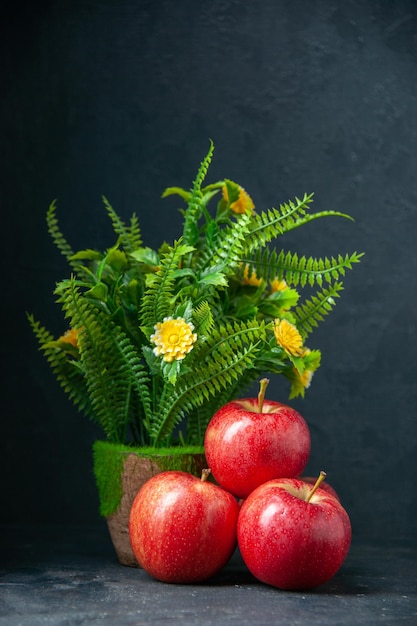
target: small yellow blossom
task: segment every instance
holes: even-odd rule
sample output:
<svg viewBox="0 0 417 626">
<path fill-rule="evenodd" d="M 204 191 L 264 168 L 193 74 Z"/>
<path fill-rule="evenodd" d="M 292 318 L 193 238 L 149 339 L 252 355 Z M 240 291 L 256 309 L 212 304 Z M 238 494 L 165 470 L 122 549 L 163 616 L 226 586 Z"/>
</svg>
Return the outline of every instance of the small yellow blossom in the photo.
<svg viewBox="0 0 417 626">
<path fill-rule="evenodd" d="M 78 338 L 80 330 L 81 329 L 76 329 L 72 328 L 68 330 L 60 337 L 59 336 L 59 341 L 60 341 L 71 344 L 72 345 L 76 348 L 78 348 Z"/>
<path fill-rule="evenodd" d="M 274 334 L 278 344 L 289 354 L 295 356 L 299 356 L 302 354 L 303 346 L 303 340 L 297 328 L 286 319 L 275 319 L 274 324 Z"/>
<path fill-rule="evenodd" d="M 246 265 L 244 269 L 243 275 L 242 282 L 245 285 L 249 285 L 257 287 L 261 285 L 262 283 L 262 279 L 258 278 L 255 272 L 255 271 L 252 270 L 252 272 L 249 277 L 249 265 Z"/>
<path fill-rule="evenodd" d="M 294 368 L 297 376 L 302 386 L 306 389 L 310 386 L 316 367 L 312 369 L 306 368 L 302 374 L 301 374 Z M 301 357 L 305 357 L 311 354 L 311 350 L 305 346 L 301 352 Z"/>
<path fill-rule="evenodd" d="M 253 211 L 254 207 L 254 204 L 252 199 L 243 187 L 239 187 L 240 190 L 238 199 L 230 204 L 230 208 L 234 213 L 239 214 L 244 214 L 249 210 Z M 222 188 L 222 194 L 224 199 L 228 202 L 228 194 L 227 187 L 225 184 Z"/>
<path fill-rule="evenodd" d="M 283 291 L 287 289 L 288 289 L 288 285 L 284 279 L 280 279 L 282 280 L 276 278 L 272 282 L 271 280 L 270 286 L 271 292 Z"/>
<path fill-rule="evenodd" d="M 306 369 L 301 375 L 294 367 L 294 371 L 300 383 L 304 389 L 306 389 L 310 387 L 311 382 L 314 372 L 311 370 Z"/>
<path fill-rule="evenodd" d="M 290 398 L 294 398 L 300 395 L 304 397 L 305 390 L 310 386 L 314 373 L 314 371 L 310 369 L 306 369 L 302 374 L 294 367 L 292 370 L 290 378 L 291 382 L 291 389 Z"/>
<path fill-rule="evenodd" d="M 156 356 L 163 355 L 164 361 L 169 362 L 176 360 L 182 360 L 192 350 L 193 346 L 197 339 L 197 335 L 193 333 L 194 327 L 192 323 L 186 322 L 184 318 L 179 318 L 175 319 L 171 317 L 166 317 L 163 321 L 158 323 L 154 326 L 155 332 L 150 338 L 151 342 L 155 344 L 153 351 Z"/>
</svg>

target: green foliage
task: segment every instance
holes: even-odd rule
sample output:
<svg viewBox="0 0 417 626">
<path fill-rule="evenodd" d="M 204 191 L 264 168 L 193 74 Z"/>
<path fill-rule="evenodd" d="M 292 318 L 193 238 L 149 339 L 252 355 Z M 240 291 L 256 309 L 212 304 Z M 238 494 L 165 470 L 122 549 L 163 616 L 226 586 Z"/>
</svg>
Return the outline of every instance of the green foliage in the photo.
<svg viewBox="0 0 417 626">
<path fill-rule="evenodd" d="M 294 313 L 296 325 L 301 334 L 305 337 L 312 332 L 313 328 L 318 326 L 320 322 L 324 320 L 325 316 L 329 314 L 335 305 L 335 298 L 341 297 L 339 292 L 343 289 L 342 283 L 336 282 L 328 288 L 323 288 L 313 295 L 299 306 L 295 308 Z"/>
<path fill-rule="evenodd" d="M 184 275 L 179 268 L 183 256 L 195 250 L 191 246 L 183 245 L 178 241 L 171 247 L 168 250 L 160 260 L 160 265 L 157 271 L 149 276 L 147 283 L 148 287 L 143 297 L 143 301 L 141 307 L 141 323 L 147 335 L 151 333 L 154 325 L 170 314 L 172 306 L 171 302 L 174 298 L 176 280 Z"/>
<path fill-rule="evenodd" d="M 74 251 L 61 232 L 56 215 L 56 202 L 52 203 L 47 212 L 47 227 L 54 243 L 68 261 L 69 275 L 57 284 L 55 291 L 56 301 L 70 329 L 57 339 L 29 313 L 28 319 L 37 340 L 59 383 L 80 411 L 100 425 L 108 441 L 160 447 L 177 443 L 202 445 L 207 423 L 218 408 L 240 394 L 263 375 L 279 375 L 289 379 L 289 397 L 303 396 L 320 362 L 320 351 L 306 347 L 305 340 L 331 311 L 342 290 L 344 274 L 360 261 L 362 254 L 355 253 L 321 258 L 308 257 L 270 246 L 290 231 L 322 217 L 350 217 L 335 211 L 310 212 L 314 195 L 310 194 L 257 213 L 251 199 L 238 183 L 225 179 L 203 186 L 215 150 L 211 141 L 209 151 L 201 163 L 190 190 L 169 186 L 162 197 L 178 196 L 187 205 L 181 212 L 184 218 L 182 231 L 172 244 L 164 242 L 158 250 L 143 246 L 138 217 L 134 213 L 128 222 L 123 221 L 106 198 L 101 198 L 117 239 L 104 252 L 93 249 Z M 217 195 L 216 208 L 210 208 Z"/>
<path fill-rule="evenodd" d="M 41 349 L 58 381 L 61 386 L 76 406 L 87 415 L 92 417 L 91 401 L 86 388 L 85 379 L 77 363 L 78 351 L 72 344 L 58 340 L 54 340 L 53 335 L 35 319 L 33 315 L 27 314 L 28 320 L 37 339 Z"/>
<path fill-rule="evenodd" d="M 113 208 L 105 196 L 102 196 L 103 203 L 111 220 L 113 227 L 115 233 L 119 235 L 119 242 L 122 247 L 127 253 L 131 253 L 138 249 L 142 244 L 141 232 L 140 229 L 138 219 L 135 213 L 132 216 L 130 222 L 130 226 L 127 227 Z"/>
<path fill-rule="evenodd" d="M 197 334 L 202 337 L 207 336 L 213 328 L 215 322 L 208 302 L 205 300 L 198 305 L 194 308 L 193 315 L 193 320 Z"/>
<path fill-rule="evenodd" d="M 331 283 L 338 280 L 345 275 L 346 269 L 351 269 L 353 264 L 359 262 L 361 254 L 354 253 L 350 255 L 346 254 L 344 257 L 340 255 L 336 258 L 316 258 L 303 256 L 299 257 L 297 253 L 285 252 L 283 249 L 278 252 L 275 250 L 263 249 L 255 253 L 253 257 L 253 263 L 256 268 L 256 275 L 260 278 L 267 280 L 285 280 L 287 284 L 295 287 L 299 286 L 303 288 L 308 284 L 312 287 L 316 285 L 322 286 L 323 282 Z"/>
<path fill-rule="evenodd" d="M 46 215 L 46 219 L 48 231 L 53 241 L 53 242 L 61 253 L 75 270 L 77 269 L 77 264 L 72 262 L 73 251 L 71 247 L 60 230 L 56 214 L 57 205 L 55 200 L 49 205 Z"/>
<path fill-rule="evenodd" d="M 204 210 L 203 197 L 201 186 L 207 173 L 212 157 L 214 150 L 214 146 L 212 142 L 210 142 L 210 147 L 208 152 L 201 164 L 195 179 L 189 196 L 187 209 L 184 214 L 185 216 L 183 231 L 183 237 L 185 244 L 193 246 L 198 242 L 200 235 L 198 225 L 199 220 Z"/>
<path fill-rule="evenodd" d="M 126 334 L 105 312 L 98 310 L 95 304 L 88 301 L 81 293 L 75 279 L 71 278 L 58 284 L 56 292 L 59 296 L 58 300 L 72 328 L 81 329 L 78 336 L 79 352 L 79 362 L 85 377 L 87 392 L 91 401 L 93 415 L 99 423 L 110 440 L 120 442 L 125 441 L 133 409 L 140 407 L 140 417 L 146 426 L 150 421 L 149 376 L 133 344 Z"/>
</svg>

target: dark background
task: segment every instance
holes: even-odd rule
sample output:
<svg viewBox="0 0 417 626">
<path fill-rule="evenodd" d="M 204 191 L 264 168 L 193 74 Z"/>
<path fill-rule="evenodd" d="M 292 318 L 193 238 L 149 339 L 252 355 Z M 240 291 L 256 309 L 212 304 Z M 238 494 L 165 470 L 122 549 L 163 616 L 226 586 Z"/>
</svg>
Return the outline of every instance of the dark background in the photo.
<svg viewBox="0 0 417 626">
<path fill-rule="evenodd" d="M 414 0 L 387 1 L 215 0 L 129 0 L 68 2 L 59 1 L 2 8 L 0 47 L 2 163 L 0 193 L 2 212 L 2 364 L 1 477 L 2 522 L 95 523 L 98 519 L 98 501 L 92 472 L 91 445 L 101 433 L 73 408 L 48 369 L 25 319 L 28 310 L 58 334 L 65 328 L 52 294 L 55 282 L 67 274 L 67 267 L 46 232 L 45 214 L 50 201 L 57 197 L 60 225 L 73 247 L 103 247 L 115 243 L 100 198 L 103 193 L 124 218 L 137 211 L 146 243 L 152 247 L 178 236 L 181 220 L 175 201 L 161 200 L 161 192 L 167 185 L 189 186 L 212 137 L 217 147 L 207 183 L 229 176 L 250 192 L 259 210 L 314 190 L 316 210 L 333 209 L 350 213 L 356 222 L 334 219 L 314 223 L 288 236 L 282 246 L 301 253 L 320 255 L 365 251 L 364 261 L 345 277 L 345 290 L 334 312 L 312 336 L 308 345 L 322 349 L 323 363 L 304 399 L 293 402 L 306 418 L 312 431 L 312 453 L 308 469 L 313 474 L 324 468 L 350 514 L 356 540 L 416 542 L 417 492 L 416 358 L 417 96 L 417 5 Z M 287 384 L 273 378 L 268 395 L 287 402 Z"/>
</svg>

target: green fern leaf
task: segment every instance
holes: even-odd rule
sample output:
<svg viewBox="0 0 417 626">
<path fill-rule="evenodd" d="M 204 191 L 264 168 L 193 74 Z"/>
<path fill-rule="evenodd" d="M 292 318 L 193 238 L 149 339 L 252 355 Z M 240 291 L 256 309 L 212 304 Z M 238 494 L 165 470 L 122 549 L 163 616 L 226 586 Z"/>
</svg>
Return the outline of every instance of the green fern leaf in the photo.
<svg viewBox="0 0 417 626">
<path fill-rule="evenodd" d="M 133 213 L 130 219 L 129 236 L 131 247 L 134 250 L 142 246 L 142 239 L 141 230 L 139 225 L 139 221 L 137 215 Z"/>
<path fill-rule="evenodd" d="M 306 214 L 313 200 L 313 194 L 304 194 L 303 199 L 295 198 L 295 202 L 291 201 L 280 205 L 279 209 L 272 208 L 268 210 L 252 216 L 252 223 L 251 230 L 247 238 L 247 246 L 248 251 L 252 252 L 263 247 L 274 239 L 280 236 L 304 225 L 314 220 L 326 217 L 341 217 L 352 220 L 352 217 L 347 214 L 335 211 L 323 211 L 312 214 Z"/>
<path fill-rule="evenodd" d="M 119 242 L 127 254 L 131 253 L 142 245 L 142 240 L 137 217 L 134 213 L 131 219 L 130 226 L 128 228 L 111 205 L 106 197 L 102 195 L 102 200 L 108 214 L 112 223 L 113 228 L 115 232 L 119 237 Z"/>
<path fill-rule="evenodd" d="M 199 236 L 198 222 L 203 212 L 202 192 L 201 187 L 206 176 L 211 162 L 214 150 L 214 145 L 212 141 L 210 141 L 209 151 L 201 163 L 194 181 L 189 199 L 187 208 L 185 212 L 185 218 L 183 230 L 183 237 L 184 243 L 192 246 L 197 243 Z"/>
<path fill-rule="evenodd" d="M 71 267 L 77 272 L 80 268 L 80 264 L 77 259 L 73 259 L 74 251 L 64 236 L 60 228 L 56 213 L 57 207 L 55 199 L 50 205 L 47 211 L 46 216 L 47 228 L 53 242 L 60 252 L 66 259 Z"/>
<path fill-rule="evenodd" d="M 80 329 L 79 338 L 80 360 L 95 419 L 112 441 L 125 441 L 129 421 L 133 397 L 139 398 L 143 411 L 144 426 L 150 426 L 151 416 L 151 409 L 149 389 L 149 377 L 134 347 L 126 334 L 103 313 L 83 298 L 77 287 L 74 278 L 58 284 L 57 292 L 63 309 L 71 321 L 71 327 Z"/>
<path fill-rule="evenodd" d="M 160 269 L 152 276 L 152 280 L 144 294 L 140 313 L 141 325 L 144 330 L 145 335 L 149 335 L 153 330 L 154 325 L 165 317 L 171 315 L 173 308 L 173 300 L 176 275 L 181 258 L 194 249 L 192 247 L 184 244 L 179 240 L 174 243 L 173 247 L 169 247 L 160 260 Z"/>
<path fill-rule="evenodd" d="M 297 253 L 288 252 L 281 250 L 279 254 L 274 250 L 262 250 L 255 253 L 250 262 L 256 269 L 256 274 L 258 278 L 262 278 L 267 281 L 271 281 L 275 279 L 284 280 L 290 285 L 304 287 L 308 284 L 312 287 L 315 285 L 322 286 L 324 280 L 328 283 L 338 280 L 345 275 L 346 269 L 352 269 L 353 264 L 359 262 L 362 255 L 355 252 L 349 255 L 327 258 L 299 257 Z"/>
<path fill-rule="evenodd" d="M 234 353 L 244 349 L 248 344 L 262 342 L 266 341 L 266 327 L 264 321 L 259 322 L 255 319 L 244 321 L 237 320 L 231 321 L 226 321 L 213 328 L 205 343 L 196 348 L 193 358 L 203 359 L 207 361 L 215 361 L 219 355 L 228 357 Z"/>
<path fill-rule="evenodd" d="M 335 299 L 340 297 L 340 293 L 343 289 L 343 284 L 339 282 L 323 289 L 295 308 L 293 312 L 295 319 L 297 328 L 304 338 L 329 314 L 335 305 Z"/>
<path fill-rule="evenodd" d="M 262 248 L 268 243 L 292 228 L 294 223 L 305 217 L 306 212 L 312 202 L 313 194 L 305 194 L 302 200 L 296 199 L 295 203 L 291 201 L 280 205 L 279 209 L 272 208 L 252 215 L 250 232 L 247 237 L 247 247 L 248 251 L 253 251 Z"/>
<path fill-rule="evenodd" d="M 77 362 L 69 357 L 71 350 L 70 344 L 58 346 L 59 342 L 55 341 L 52 335 L 47 329 L 34 319 L 33 315 L 27 314 L 28 320 L 38 342 L 40 349 L 46 358 L 48 363 L 58 382 L 75 406 L 87 416 L 92 417 L 93 411 L 87 389 L 84 375 L 77 365 Z"/>
<path fill-rule="evenodd" d="M 193 322 L 195 327 L 195 331 L 198 337 L 203 336 L 209 334 L 214 325 L 214 320 L 212 312 L 209 305 L 206 300 L 200 303 L 193 311 Z"/>
<path fill-rule="evenodd" d="M 163 199 L 172 195 L 179 195 L 182 199 L 188 203 L 189 202 L 191 197 L 191 193 L 188 191 L 180 187 L 175 186 L 173 187 L 169 187 L 165 189 L 161 196 Z"/>
<path fill-rule="evenodd" d="M 224 228 L 218 230 L 210 246 L 202 253 L 201 258 L 196 268 L 196 271 L 204 272 L 209 267 L 215 266 L 217 272 L 223 273 L 224 275 L 229 276 L 236 272 L 246 254 L 247 248 L 246 239 L 250 230 L 251 216 L 247 213 L 236 216 L 236 221 L 234 221 Z"/>
</svg>

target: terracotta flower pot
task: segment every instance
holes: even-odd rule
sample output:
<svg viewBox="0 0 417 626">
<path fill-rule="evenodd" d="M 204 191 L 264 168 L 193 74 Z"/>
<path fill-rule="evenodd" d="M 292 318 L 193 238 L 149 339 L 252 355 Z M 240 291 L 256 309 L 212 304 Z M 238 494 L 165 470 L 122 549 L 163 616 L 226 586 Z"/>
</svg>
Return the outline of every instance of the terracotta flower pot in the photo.
<svg viewBox="0 0 417 626">
<path fill-rule="evenodd" d="M 141 486 L 152 476 L 163 471 L 175 469 L 185 471 L 199 476 L 206 465 L 203 447 L 142 448 L 132 447 L 105 441 L 95 441 L 93 448 L 93 466 L 99 495 L 100 507 L 100 514 L 106 518 L 111 539 L 118 559 L 121 564 L 134 567 L 138 566 L 130 545 L 128 526 L 129 516 L 132 503 Z"/>
</svg>

